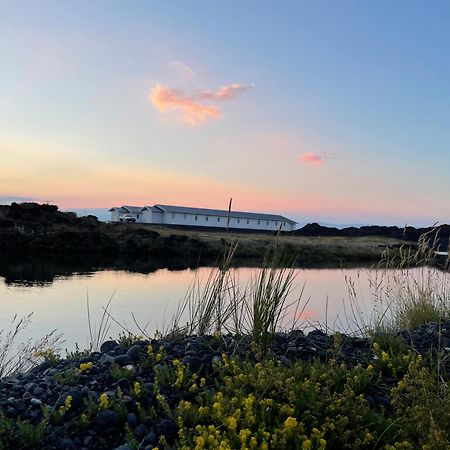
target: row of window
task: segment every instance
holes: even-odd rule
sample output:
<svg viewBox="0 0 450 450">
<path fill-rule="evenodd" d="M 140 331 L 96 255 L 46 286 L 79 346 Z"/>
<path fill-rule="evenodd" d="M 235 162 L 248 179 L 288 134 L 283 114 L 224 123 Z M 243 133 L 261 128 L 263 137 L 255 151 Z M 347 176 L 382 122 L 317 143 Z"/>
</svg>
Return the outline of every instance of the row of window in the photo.
<svg viewBox="0 0 450 450">
<path fill-rule="evenodd" d="M 195 215 L 194 218 L 195 221 L 198 221 L 199 217 L 198 215 Z M 251 221 L 250 219 L 246 219 L 246 223 L 250 225 Z M 186 220 L 187 220 L 187 214 L 183 214 L 183 219 Z M 208 222 L 209 220 L 209 216 L 205 216 L 205 221 Z M 260 223 L 265 221 L 257 220 L 257 224 L 260 225 L 262 224 Z M 237 221 L 238 225 L 239 224 L 241 223 L 241 219 L 238 218 Z M 221 222 L 221 218 L 219 217 L 217 217 L 217 222 Z M 175 213 L 172 213 L 172 218 L 175 219 Z M 278 226 L 278 222 L 276 220 L 275 222 L 275 226 Z M 286 224 L 283 221 L 282 225 L 284 228 Z M 266 221 L 266 225 L 268 226 L 270 221 Z M 232 218 L 230 221 L 231 223 L 231 220 L 237 220 Z"/>
</svg>

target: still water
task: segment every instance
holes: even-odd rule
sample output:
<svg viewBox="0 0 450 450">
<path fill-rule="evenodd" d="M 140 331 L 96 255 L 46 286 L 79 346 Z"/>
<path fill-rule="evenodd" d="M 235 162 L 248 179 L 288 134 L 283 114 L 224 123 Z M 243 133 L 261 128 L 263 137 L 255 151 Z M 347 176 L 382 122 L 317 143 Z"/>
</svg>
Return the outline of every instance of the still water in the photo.
<svg viewBox="0 0 450 450">
<path fill-rule="evenodd" d="M 84 349 L 89 343 L 89 337 L 86 302 L 89 297 L 91 319 L 93 324 L 100 323 L 103 308 L 114 293 L 110 314 L 132 331 L 138 333 L 132 317 L 132 312 L 140 325 L 152 336 L 155 331 L 167 328 L 179 303 L 185 296 L 196 274 L 202 284 L 212 271 L 209 267 L 194 270 L 172 271 L 161 269 L 149 274 L 141 274 L 122 271 L 99 271 L 88 274 L 55 277 L 52 282 L 36 284 L 11 283 L 0 277 L 0 329 L 7 329 L 14 315 L 23 316 L 33 312 L 32 321 L 22 335 L 23 339 L 39 337 L 54 329 L 63 334 L 65 341 L 62 348 L 73 349 L 76 343 Z M 357 312 L 369 320 L 377 300 L 376 284 L 378 275 L 374 270 L 362 269 L 296 269 L 296 277 L 290 299 L 302 296 L 301 304 L 306 305 L 301 315 L 297 312 L 300 326 L 326 325 L 331 329 L 339 329 L 344 332 L 355 328 L 355 305 L 349 301 L 349 279 L 353 282 L 358 299 Z M 233 269 L 235 278 L 243 287 L 255 277 L 257 269 L 251 268 Z M 108 335 L 116 337 L 122 328 L 112 322 Z"/>
</svg>

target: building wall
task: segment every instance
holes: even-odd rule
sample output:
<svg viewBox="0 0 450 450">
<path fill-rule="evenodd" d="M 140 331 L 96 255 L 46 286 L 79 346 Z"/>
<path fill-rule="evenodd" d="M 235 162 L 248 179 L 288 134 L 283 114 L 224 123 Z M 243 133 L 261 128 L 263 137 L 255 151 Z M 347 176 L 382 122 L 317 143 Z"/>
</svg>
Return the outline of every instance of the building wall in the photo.
<svg viewBox="0 0 450 450">
<path fill-rule="evenodd" d="M 114 211 L 111 211 L 111 222 L 118 222 L 120 217 L 119 211 L 115 210 L 112 210 Z"/>
<path fill-rule="evenodd" d="M 208 215 L 196 215 L 188 213 L 167 213 L 157 212 L 150 210 L 146 210 L 136 214 L 129 214 L 137 219 L 138 223 L 147 223 L 172 225 L 209 227 L 214 228 L 227 228 L 227 217 Z M 230 219 L 229 228 L 240 229 L 248 229 L 266 231 L 277 231 L 280 227 L 280 221 L 257 219 L 248 219 L 235 216 L 231 214 Z M 123 214 L 116 210 L 111 212 L 111 221 L 118 222 Z M 280 229 L 283 231 L 293 231 L 293 225 L 288 222 L 284 222 L 284 226 Z"/>
<path fill-rule="evenodd" d="M 227 226 L 227 217 L 222 217 L 211 215 L 197 215 L 186 213 L 164 213 L 162 221 L 158 221 L 156 217 L 153 219 L 152 223 L 163 223 L 169 225 L 175 225 L 194 226 L 226 228 Z M 229 228 L 242 229 L 248 229 L 272 231 L 277 231 L 280 227 L 280 221 L 256 219 L 246 219 L 231 215 L 230 218 Z M 284 222 L 284 226 L 282 227 L 282 231 L 292 231 L 292 224 L 288 222 Z"/>
</svg>

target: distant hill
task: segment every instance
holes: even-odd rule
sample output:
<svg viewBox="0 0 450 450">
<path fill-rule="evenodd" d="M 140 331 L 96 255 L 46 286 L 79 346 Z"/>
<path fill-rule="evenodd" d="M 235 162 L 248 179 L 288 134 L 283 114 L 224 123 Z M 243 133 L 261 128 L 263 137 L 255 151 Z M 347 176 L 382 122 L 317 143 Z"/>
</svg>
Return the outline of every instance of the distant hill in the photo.
<svg viewBox="0 0 450 450">
<path fill-rule="evenodd" d="M 377 236 L 403 240 L 417 242 L 422 235 L 429 233 L 428 239 L 433 242 L 436 238 L 436 243 L 441 250 L 447 250 L 450 236 L 450 225 L 445 224 L 434 227 L 420 228 L 416 228 L 409 226 L 403 228 L 395 226 L 383 226 L 375 225 L 356 227 L 347 227 L 340 229 L 336 227 L 327 227 L 314 222 L 308 224 L 303 227 L 292 232 L 291 234 L 301 236 L 331 236 L 354 237 Z"/>
</svg>

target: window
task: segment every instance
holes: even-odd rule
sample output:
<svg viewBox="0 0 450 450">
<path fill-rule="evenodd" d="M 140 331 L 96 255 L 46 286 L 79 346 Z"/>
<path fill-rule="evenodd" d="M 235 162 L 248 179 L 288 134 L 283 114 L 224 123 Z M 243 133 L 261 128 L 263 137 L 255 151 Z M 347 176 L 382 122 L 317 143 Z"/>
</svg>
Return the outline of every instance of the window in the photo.
<svg viewBox="0 0 450 450">
<path fill-rule="evenodd" d="M 266 225 L 269 225 L 269 221 L 267 221 Z"/>
<path fill-rule="evenodd" d="M 185 213 L 183 218 L 185 219 L 183 220 L 186 220 L 187 216 Z"/>
<path fill-rule="evenodd" d="M 217 222 L 220 222 L 220 217 L 218 217 L 217 220 Z"/>
<path fill-rule="evenodd" d="M 260 220 L 259 219 L 257 223 L 258 223 L 259 226 L 260 224 Z"/>
<path fill-rule="evenodd" d="M 206 221 L 209 221 L 209 217 L 207 216 L 205 217 Z"/>
<path fill-rule="evenodd" d="M 249 218 L 248 220 L 247 218 L 247 224 L 251 223 L 250 222 Z"/>
<path fill-rule="evenodd" d="M 172 218 L 175 218 L 175 213 L 172 213 Z"/>
<path fill-rule="evenodd" d="M 137 218 L 139 218 L 139 214 L 137 214 Z"/>
<path fill-rule="evenodd" d="M 194 219 L 196 222 L 198 220 L 198 216 L 195 216 Z"/>
<path fill-rule="evenodd" d="M 277 220 L 275 223 L 275 226 L 279 225 L 278 224 Z"/>
<path fill-rule="evenodd" d="M 240 219 L 237 219 L 237 223 L 240 223 Z"/>
</svg>

